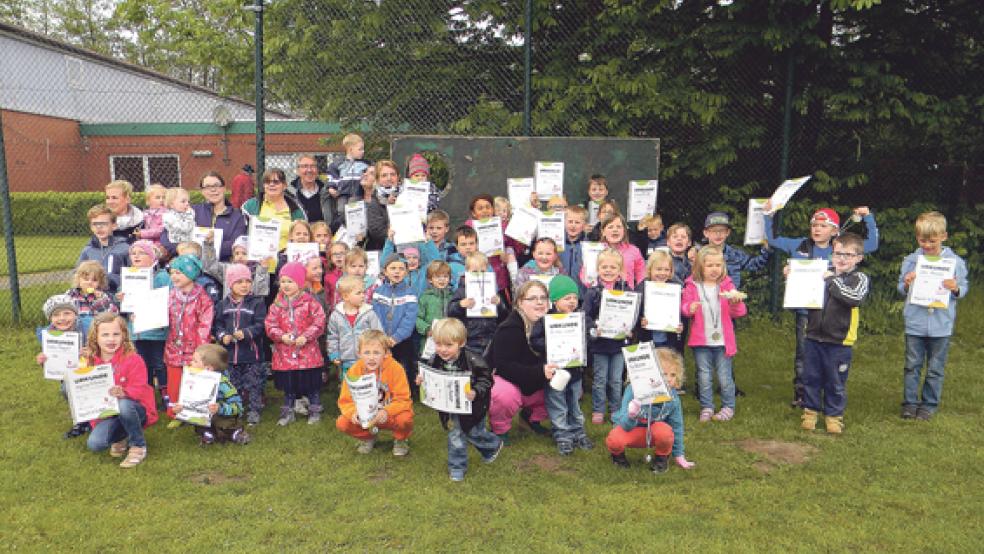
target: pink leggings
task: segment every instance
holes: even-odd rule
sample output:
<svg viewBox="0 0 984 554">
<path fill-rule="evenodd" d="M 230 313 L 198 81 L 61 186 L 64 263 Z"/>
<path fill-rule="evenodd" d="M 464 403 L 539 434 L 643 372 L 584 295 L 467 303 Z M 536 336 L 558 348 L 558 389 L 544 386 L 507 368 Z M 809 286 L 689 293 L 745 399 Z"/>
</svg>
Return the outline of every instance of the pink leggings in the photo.
<svg viewBox="0 0 984 554">
<path fill-rule="evenodd" d="M 546 411 L 544 393 L 542 389 L 531 395 L 524 396 L 516 385 L 494 374 L 489 411 L 489 417 L 491 429 L 495 434 L 502 434 L 507 432 L 511 429 L 513 416 L 524 407 L 531 408 L 531 421 L 537 422 L 545 420 L 548 416 Z"/>
<path fill-rule="evenodd" d="M 616 455 L 624 453 L 626 448 L 646 448 L 646 427 L 635 427 L 630 431 L 626 431 L 620 426 L 615 426 L 606 437 L 606 445 L 610 453 Z M 653 448 L 654 454 L 660 456 L 665 456 L 671 453 L 674 440 L 673 430 L 669 425 L 663 422 L 655 422 L 650 425 L 651 435 L 650 447 Z"/>
</svg>

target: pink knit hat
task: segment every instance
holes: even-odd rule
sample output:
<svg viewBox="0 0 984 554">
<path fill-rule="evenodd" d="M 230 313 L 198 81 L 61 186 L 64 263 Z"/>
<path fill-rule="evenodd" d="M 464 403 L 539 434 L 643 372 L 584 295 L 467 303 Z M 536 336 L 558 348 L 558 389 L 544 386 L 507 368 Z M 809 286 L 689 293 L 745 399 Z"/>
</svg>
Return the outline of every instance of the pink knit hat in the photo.
<svg viewBox="0 0 984 554">
<path fill-rule="evenodd" d="M 131 250 L 136 248 L 142 251 L 148 256 L 156 261 L 158 257 L 157 258 L 157 253 L 155 248 L 154 243 L 148 240 L 142 239 L 134 242 L 130 247 Z"/>
<path fill-rule="evenodd" d="M 227 267 L 225 275 L 225 283 L 230 286 L 241 280 L 248 280 L 252 281 L 252 274 L 248 267 L 242 264 L 232 264 Z"/>
<path fill-rule="evenodd" d="M 286 277 L 290 279 L 300 287 L 303 287 L 306 281 L 306 270 L 303 264 L 296 262 L 291 262 L 284 265 L 280 271 L 279 275 L 281 278 Z"/>
<path fill-rule="evenodd" d="M 419 153 L 415 153 L 411 158 L 408 167 L 407 177 L 411 177 L 416 173 L 423 172 L 426 177 L 430 178 L 430 166 L 426 159 Z"/>
</svg>

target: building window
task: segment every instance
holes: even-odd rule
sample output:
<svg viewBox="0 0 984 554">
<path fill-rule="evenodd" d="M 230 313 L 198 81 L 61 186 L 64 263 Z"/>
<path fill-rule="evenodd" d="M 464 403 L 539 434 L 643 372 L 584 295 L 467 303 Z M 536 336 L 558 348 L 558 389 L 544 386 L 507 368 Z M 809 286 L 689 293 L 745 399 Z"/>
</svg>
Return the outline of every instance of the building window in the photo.
<svg viewBox="0 0 984 554">
<path fill-rule="evenodd" d="M 127 156 L 110 156 L 111 176 L 113 180 L 128 180 L 133 186 L 135 191 L 140 192 L 145 190 L 151 183 L 160 183 L 167 187 L 181 187 L 179 156 L 175 155 L 129 155 Z"/>
</svg>

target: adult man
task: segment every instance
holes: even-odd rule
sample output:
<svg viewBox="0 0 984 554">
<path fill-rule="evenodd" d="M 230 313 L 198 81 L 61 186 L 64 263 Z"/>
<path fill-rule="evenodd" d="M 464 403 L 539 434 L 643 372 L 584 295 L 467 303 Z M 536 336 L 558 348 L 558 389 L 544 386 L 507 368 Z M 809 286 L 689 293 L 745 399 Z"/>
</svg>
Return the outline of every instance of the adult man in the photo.
<svg viewBox="0 0 984 554">
<path fill-rule="evenodd" d="M 330 225 L 334 224 L 332 216 L 335 210 L 335 200 L 327 191 L 327 184 L 318 178 L 318 166 L 315 156 L 311 154 L 302 154 L 298 157 L 297 176 L 290 184 L 289 190 L 296 199 L 300 203 L 306 214 L 309 222 L 324 221 Z"/>
<path fill-rule="evenodd" d="M 250 198 L 255 197 L 255 186 L 252 175 L 256 172 L 250 164 L 245 164 L 242 168 L 241 172 L 232 179 L 231 186 L 231 193 L 230 204 L 237 210 L 241 209 L 242 205 Z"/>
</svg>

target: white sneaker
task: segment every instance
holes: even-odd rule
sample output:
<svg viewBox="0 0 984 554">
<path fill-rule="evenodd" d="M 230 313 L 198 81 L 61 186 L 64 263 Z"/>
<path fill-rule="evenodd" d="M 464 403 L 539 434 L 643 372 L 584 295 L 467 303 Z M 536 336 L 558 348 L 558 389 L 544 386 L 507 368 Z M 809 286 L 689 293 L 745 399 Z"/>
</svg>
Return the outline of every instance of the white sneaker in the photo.
<svg viewBox="0 0 984 554">
<path fill-rule="evenodd" d="M 357 447 L 357 452 L 360 454 L 366 455 L 371 453 L 374 447 L 375 443 L 375 439 L 369 439 L 360 441 Z"/>
<path fill-rule="evenodd" d="M 409 454 L 409 443 L 405 440 L 395 440 L 394 442 L 392 451 L 394 456 L 401 457 L 405 456 Z"/>
<path fill-rule="evenodd" d="M 310 404 L 308 398 L 302 396 L 295 401 L 294 406 L 294 411 L 296 415 L 306 416 L 310 413 L 308 409 Z"/>
</svg>

